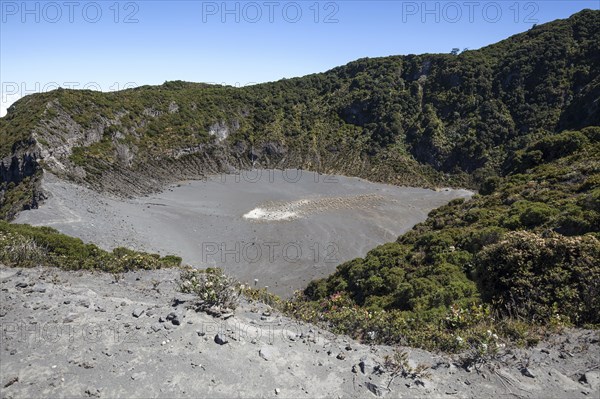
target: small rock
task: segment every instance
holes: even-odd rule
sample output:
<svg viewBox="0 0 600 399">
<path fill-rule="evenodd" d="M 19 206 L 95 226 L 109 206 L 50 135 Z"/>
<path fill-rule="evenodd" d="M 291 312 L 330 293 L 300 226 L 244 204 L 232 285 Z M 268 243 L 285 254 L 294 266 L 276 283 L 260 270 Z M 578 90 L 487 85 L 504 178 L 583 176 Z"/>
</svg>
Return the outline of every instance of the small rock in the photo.
<svg viewBox="0 0 600 399">
<path fill-rule="evenodd" d="M 137 318 L 139 318 L 143 313 L 144 315 L 145 310 L 141 308 L 137 308 L 133 310 L 132 315 Z"/>
<path fill-rule="evenodd" d="M 47 289 L 45 285 L 36 284 L 32 289 L 32 292 L 41 293 L 45 293 Z"/>
<path fill-rule="evenodd" d="M 171 312 L 166 316 L 166 320 L 169 321 L 170 321 L 178 317 L 178 316 L 176 312 Z"/>
<path fill-rule="evenodd" d="M 229 342 L 227 338 L 227 337 L 222 334 L 218 333 L 217 335 L 216 333 L 214 340 L 217 344 L 222 345 L 226 344 Z"/>
<path fill-rule="evenodd" d="M 81 300 L 77 302 L 77 306 L 79 306 L 89 308 L 91 305 L 91 303 L 89 299 L 85 298 L 86 299 L 81 299 Z"/>
<path fill-rule="evenodd" d="M 280 391 L 280 389 L 278 388 L 275 389 L 275 394 L 278 395 L 279 395 Z"/>
<path fill-rule="evenodd" d="M 261 347 L 259 350 L 259 356 L 265 360 L 268 361 L 272 360 L 277 355 L 275 350 L 271 347 L 265 346 L 266 347 Z"/>
<path fill-rule="evenodd" d="M 525 367 L 524 367 L 520 370 L 522 374 L 523 375 L 530 378 L 535 378 L 535 376 L 531 371 L 531 370 Z"/>
<path fill-rule="evenodd" d="M 99 389 L 91 388 L 87 388 L 84 393 L 88 396 L 91 397 L 100 397 L 100 391 Z"/>
<path fill-rule="evenodd" d="M 368 357 L 364 357 L 360 359 L 360 361 L 359 366 L 361 371 L 363 374 L 372 373 L 375 367 L 375 365 Z"/>
<path fill-rule="evenodd" d="M 598 390 L 599 387 L 600 389 L 600 372 L 592 371 L 588 371 L 590 372 L 586 372 L 580 379 L 580 382 L 583 382 L 588 384 L 592 389 L 593 390 Z"/>
<path fill-rule="evenodd" d="M 335 357 L 340 360 L 344 360 L 345 359 L 345 355 L 342 353 L 340 353 Z"/>
<path fill-rule="evenodd" d="M 173 325 L 181 325 L 181 320 L 183 317 L 179 313 L 175 312 L 171 312 L 166 316 L 166 320 L 169 321 L 171 321 Z"/>
<path fill-rule="evenodd" d="M 26 288 L 28 285 L 28 283 L 22 282 L 16 284 L 16 288 Z"/>
<path fill-rule="evenodd" d="M 172 306 L 177 306 L 187 302 L 191 302 L 195 300 L 197 298 L 195 295 L 191 294 L 180 293 L 174 297 L 172 301 Z"/>
<path fill-rule="evenodd" d="M 135 373 L 131 375 L 131 379 L 134 380 L 139 380 L 143 377 L 143 373 Z"/>
<path fill-rule="evenodd" d="M 71 313 L 67 315 L 67 316 L 63 321 L 63 323 L 71 323 L 76 320 L 79 316 L 79 315 L 75 313 Z"/>
<path fill-rule="evenodd" d="M 16 376 L 11 378 L 2 386 L 5 388 L 7 388 L 19 381 L 19 380 L 18 376 Z"/>
<path fill-rule="evenodd" d="M 216 306 L 209 307 L 211 308 L 206 309 L 206 313 L 216 318 L 218 318 L 220 317 L 222 313 L 220 308 Z"/>
<path fill-rule="evenodd" d="M 155 332 L 157 332 L 163 329 L 163 325 L 159 323 L 154 323 L 151 327 L 151 329 Z"/>
<path fill-rule="evenodd" d="M 384 395 L 384 393 L 383 388 L 371 382 L 366 382 L 366 384 L 365 385 L 368 390 L 376 396 L 380 397 Z"/>
</svg>

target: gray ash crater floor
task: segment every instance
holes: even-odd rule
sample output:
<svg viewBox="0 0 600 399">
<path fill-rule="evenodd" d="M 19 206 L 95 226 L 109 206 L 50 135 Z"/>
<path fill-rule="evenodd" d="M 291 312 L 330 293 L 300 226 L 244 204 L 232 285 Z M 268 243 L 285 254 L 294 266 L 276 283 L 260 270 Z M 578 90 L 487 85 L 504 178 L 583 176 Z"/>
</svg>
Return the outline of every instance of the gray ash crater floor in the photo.
<svg viewBox="0 0 600 399">
<path fill-rule="evenodd" d="M 369 250 L 383 243 L 394 241 L 398 236 L 426 218 L 430 211 L 456 198 L 468 198 L 472 193 L 465 190 L 442 189 L 438 191 L 373 183 L 357 178 L 321 175 L 314 172 L 291 170 L 258 170 L 232 175 L 213 176 L 203 181 L 183 182 L 155 195 L 127 200 L 111 198 L 46 174 L 42 187 L 52 195 L 39 209 L 22 212 L 15 222 L 51 226 L 62 232 L 96 244 L 106 249 L 122 246 L 148 251 L 183 256 L 184 262 L 197 267 L 220 267 L 241 281 L 263 287 L 268 286 L 270 291 L 286 297 L 312 280 L 330 275 L 341 262 L 365 256 Z"/>
</svg>

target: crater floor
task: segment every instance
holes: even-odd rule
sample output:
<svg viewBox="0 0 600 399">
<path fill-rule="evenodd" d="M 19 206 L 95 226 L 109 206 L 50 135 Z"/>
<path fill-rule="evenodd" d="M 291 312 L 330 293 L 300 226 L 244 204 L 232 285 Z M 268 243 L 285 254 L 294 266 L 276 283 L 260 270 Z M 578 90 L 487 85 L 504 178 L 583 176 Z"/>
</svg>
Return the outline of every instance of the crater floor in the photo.
<svg viewBox="0 0 600 399">
<path fill-rule="evenodd" d="M 141 250 L 182 256 L 184 262 L 197 267 L 220 267 L 241 281 L 261 287 L 268 286 L 270 291 L 283 296 L 291 295 L 294 290 L 303 288 L 311 280 L 331 274 L 340 263 L 362 256 L 378 245 L 395 240 L 398 236 L 426 218 L 430 211 L 456 198 L 468 198 L 472 193 L 466 190 L 443 189 L 438 191 L 373 183 L 357 178 L 323 175 L 313 172 L 297 170 L 255 170 L 234 174 L 213 176 L 202 181 L 183 182 L 154 195 L 127 200 L 112 198 L 46 174 L 42 185 L 51 196 L 39 209 L 22 212 L 15 222 L 51 226 L 64 233 L 96 244 L 106 249 L 123 246 Z"/>
</svg>

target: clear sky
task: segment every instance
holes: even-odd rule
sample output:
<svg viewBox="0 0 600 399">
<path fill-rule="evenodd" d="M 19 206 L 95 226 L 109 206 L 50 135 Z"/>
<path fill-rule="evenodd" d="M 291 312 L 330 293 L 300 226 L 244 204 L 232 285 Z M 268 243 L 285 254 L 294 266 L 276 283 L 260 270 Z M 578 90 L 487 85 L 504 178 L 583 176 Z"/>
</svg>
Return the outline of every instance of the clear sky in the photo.
<svg viewBox="0 0 600 399">
<path fill-rule="evenodd" d="M 106 91 L 173 80 L 242 85 L 270 81 L 324 71 L 359 58 L 404 54 L 450 52 L 454 47 L 476 49 L 529 29 L 532 25 L 567 17 L 585 8 L 600 9 L 600 1 L 560 0 L 528 1 L 505 0 L 489 1 L 276 1 L 85 1 L 67 0 L 45 1 L 0 1 L 0 71 L 1 93 L 0 116 L 5 115 L 7 107 L 23 95 L 61 87 L 85 88 Z"/>
</svg>

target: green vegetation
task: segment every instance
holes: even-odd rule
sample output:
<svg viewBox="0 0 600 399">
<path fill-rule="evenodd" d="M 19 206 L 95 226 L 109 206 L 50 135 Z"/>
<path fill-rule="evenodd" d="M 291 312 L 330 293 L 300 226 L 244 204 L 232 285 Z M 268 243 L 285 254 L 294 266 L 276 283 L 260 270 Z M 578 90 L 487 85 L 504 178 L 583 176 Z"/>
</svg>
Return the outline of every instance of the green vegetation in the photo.
<svg viewBox="0 0 600 399">
<path fill-rule="evenodd" d="M 232 278 L 225 275 L 221 269 L 217 268 L 209 268 L 205 270 L 199 270 L 190 268 L 183 271 L 180 276 L 180 291 L 187 293 L 192 293 L 197 295 L 200 301 L 200 308 L 205 309 L 216 307 L 223 309 L 235 310 L 239 302 L 240 288 L 238 284 Z"/>
<path fill-rule="evenodd" d="M 484 195 L 476 195 L 471 201 L 457 200 L 430 213 L 428 220 L 393 242 L 374 249 L 363 259 L 356 259 L 339 266 L 333 276 L 313 282 L 292 301 L 283 306 L 287 311 L 305 320 L 325 324 L 336 331 L 366 338 L 370 332 L 379 342 L 397 342 L 434 349 L 456 351 L 470 346 L 491 350 L 503 342 L 514 341 L 525 344 L 534 342 L 545 329 L 560 326 L 600 326 L 600 239 L 600 127 L 589 127 L 579 131 L 547 136 L 519 151 L 522 155 L 541 150 L 543 158 L 538 165 L 524 173 L 514 173 L 484 185 Z"/>
<path fill-rule="evenodd" d="M 142 174 L 160 173 L 161 167 L 187 162 L 184 171 L 192 170 L 199 160 L 210 158 L 216 163 L 227 162 L 294 167 L 361 176 L 377 181 L 424 186 L 480 186 L 487 178 L 506 173 L 508 169 L 532 167 L 559 155 L 560 151 L 575 151 L 586 143 L 571 137 L 565 137 L 574 147 L 562 148 L 560 139 L 545 143 L 525 154 L 517 151 L 548 134 L 600 124 L 600 110 L 595 101 L 600 94 L 600 60 L 597 50 L 600 46 L 600 11 L 584 10 L 567 19 L 554 21 L 479 50 L 453 54 L 430 54 L 361 59 L 323 73 L 240 88 L 175 81 L 154 87 L 147 86 L 111 93 L 59 89 L 52 92 L 28 96 L 17 102 L 0 121 L 0 154 L 2 158 L 33 142 L 51 149 L 74 141 L 72 154 L 59 160 L 68 170 L 56 170 L 77 180 L 82 171 L 74 171 L 76 165 L 88 171 L 85 180 L 97 188 L 112 188 L 99 177 L 129 168 Z M 197 152 L 196 156 L 173 160 L 181 150 Z M 229 136 L 220 143 L 212 133 L 221 129 Z M 83 132 L 96 139 L 85 141 Z"/>
<path fill-rule="evenodd" d="M 0 262 L 8 266 L 21 267 L 52 266 L 67 270 L 96 270 L 105 272 L 118 273 L 141 269 L 146 270 L 180 266 L 181 258 L 174 256 L 161 257 L 157 255 L 133 251 L 125 248 L 115 248 L 112 253 L 100 249 L 92 244 L 85 244 L 79 239 L 64 235 L 49 227 L 34 227 L 27 225 L 10 224 L 0 220 Z"/>
<path fill-rule="evenodd" d="M 24 178 L 21 182 L 17 183 L 11 182 L 6 185 L 6 191 L 4 192 L 0 191 L 0 220 L 11 220 L 16 214 L 22 210 L 32 208 L 37 202 L 37 197 L 39 196 L 36 183 L 41 174 L 41 170 L 38 170 L 35 175 Z"/>
</svg>

